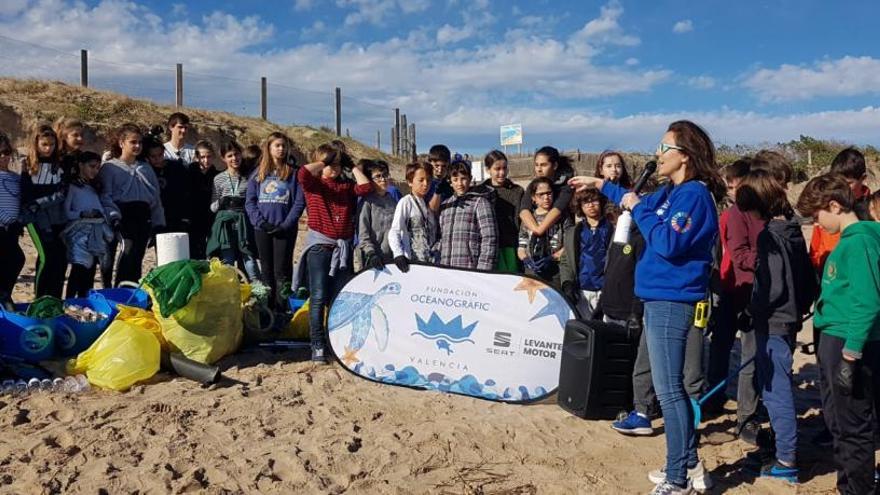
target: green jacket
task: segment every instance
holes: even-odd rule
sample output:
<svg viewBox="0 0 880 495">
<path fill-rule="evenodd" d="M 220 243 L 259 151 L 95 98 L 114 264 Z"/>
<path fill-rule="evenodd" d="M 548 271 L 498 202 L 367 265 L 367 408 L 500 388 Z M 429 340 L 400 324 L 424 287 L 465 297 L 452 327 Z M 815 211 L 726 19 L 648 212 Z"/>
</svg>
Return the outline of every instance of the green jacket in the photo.
<svg viewBox="0 0 880 495">
<path fill-rule="evenodd" d="M 860 359 L 865 341 L 880 341 L 880 223 L 863 221 L 849 226 L 843 231 L 839 242 L 826 261 L 822 278 L 821 293 L 815 310 L 814 323 L 817 330 L 844 340 L 844 353 Z"/>
<path fill-rule="evenodd" d="M 209 256 L 217 254 L 224 249 L 234 249 L 240 253 L 252 257 L 256 257 L 256 252 L 251 248 L 253 232 L 243 210 L 220 210 L 216 216 L 207 243 L 206 251 Z"/>
</svg>

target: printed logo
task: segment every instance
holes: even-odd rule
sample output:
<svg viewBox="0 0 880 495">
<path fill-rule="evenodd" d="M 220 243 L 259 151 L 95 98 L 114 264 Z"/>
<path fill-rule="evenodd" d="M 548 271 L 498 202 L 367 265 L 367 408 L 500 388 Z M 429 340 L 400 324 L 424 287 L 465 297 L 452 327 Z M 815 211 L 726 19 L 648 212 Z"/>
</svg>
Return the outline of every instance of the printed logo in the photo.
<svg viewBox="0 0 880 495">
<path fill-rule="evenodd" d="M 829 281 L 831 280 L 835 280 L 836 279 L 837 271 L 836 262 L 827 262 L 826 276 Z"/>
<path fill-rule="evenodd" d="M 495 332 L 494 339 L 494 345 L 497 347 L 509 347 L 511 342 L 511 333 L 507 332 Z"/>
<path fill-rule="evenodd" d="M 623 248 L 623 253 L 624 255 L 628 255 L 631 254 L 632 250 L 632 246 L 628 244 L 626 244 Z"/>
<path fill-rule="evenodd" d="M 692 219 L 686 212 L 680 211 L 673 215 L 670 221 L 672 229 L 676 232 L 680 234 L 686 233 L 691 229 L 692 225 Z"/>
<path fill-rule="evenodd" d="M 476 343 L 469 338 L 476 327 L 478 323 L 478 321 L 466 326 L 462 326 L 462 317 L 458 315 L 447 323 L 443 322 L 435 312 L 432 312 L 431 316 L 427 322 L 416 313 L 417 326 L 418 330 L 410 335 L 417 335 L 430 340 L 434 340 L 438 349 L 446 351 L 448 356 L 453 353 L 452 344 L 457 344 L 465 342 Z"/>
<path fill-rule="evenodd" d="M 27 352 L 32 353 L 38 353 L 43 351 L 51 344 L 52 338 L 52 332 L 51 328 L 45 325 L 35 325 L 27 328 L 21 333 L 19 339 L 21 347 Z"/>
</svg>

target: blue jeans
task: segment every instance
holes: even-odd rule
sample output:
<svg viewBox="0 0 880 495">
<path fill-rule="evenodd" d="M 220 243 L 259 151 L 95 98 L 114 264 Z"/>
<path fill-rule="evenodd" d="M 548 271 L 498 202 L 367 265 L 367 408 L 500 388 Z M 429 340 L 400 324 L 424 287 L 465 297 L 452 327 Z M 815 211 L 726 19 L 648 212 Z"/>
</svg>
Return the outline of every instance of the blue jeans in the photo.
<svg viewBox="0 0 880 495">
<path fill-rule="evenodd" d="M 348 263 L 348 269 L 341 272 L 337 271 L 336 275 L 332 277 L 329 275 L 333 246 L 318 245 L 309 249 L 306 255 L 310 295 L 309 304 L 309 319 L 310 337 L 312 349 L 323 349 L 325 340 L 325 309 L 331 303 L 351 274 L 351 259 Z"/>
<path fill-rule="evenodd" d="M 684 366 L 688 333 L 692 330 L 695 308 L 694 304 L 663 301 L 645 301 L 644 306 L 645 327 L 653 382 L 663 415 L 667 448 L 666 471 L 667 481 L 682 486 L 687 483 L 687 468 L 696 466 L 698 462 L 696 436 L 694 426 L 694 417 L 684 385 Z"/>
<path fill-rule="evenodd" d="M 770 418 L 771 426 L 775 434 L 777 460 L 793 465 L 796 460 L 797 432 L 797 423 L 792 384 L 793 350 L 793 339 L 787 335 L 769 335 L 764 332 L 755 331 L 757 346 L 756 361 L 759 389 Z"/>
<path fill-rule="evenodd" d="M 220 258 L 223 264 L 234 266 L 238 265 L 239 268 L 243 270 L 251 282 L 260 280 L 260 271 L 256 259 L 253 257 L 242 253 L 240 254 L 237 249 L 228 248 L 220 250 Z"/>
</svg>

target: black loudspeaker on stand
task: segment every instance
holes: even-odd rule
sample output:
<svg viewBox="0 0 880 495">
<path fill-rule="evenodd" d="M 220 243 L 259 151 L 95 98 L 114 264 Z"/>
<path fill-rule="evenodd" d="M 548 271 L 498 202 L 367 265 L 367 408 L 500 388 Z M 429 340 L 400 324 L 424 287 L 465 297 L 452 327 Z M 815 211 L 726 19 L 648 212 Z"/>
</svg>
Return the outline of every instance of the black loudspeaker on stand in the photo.
<svg viewBox="0 0 880 495">
<path fill-rule="evenodd" d="M 566 324 L 563 346 L 558 393 L 559 406 L 577 416 L 590 419 L 613 419 L 622 411 L 630 411 L 633 405 L 632 374 L 638 346 L 639 335 L 633 335 L 622 326 L 594 320 L 571 320 Z"/>
</svg>

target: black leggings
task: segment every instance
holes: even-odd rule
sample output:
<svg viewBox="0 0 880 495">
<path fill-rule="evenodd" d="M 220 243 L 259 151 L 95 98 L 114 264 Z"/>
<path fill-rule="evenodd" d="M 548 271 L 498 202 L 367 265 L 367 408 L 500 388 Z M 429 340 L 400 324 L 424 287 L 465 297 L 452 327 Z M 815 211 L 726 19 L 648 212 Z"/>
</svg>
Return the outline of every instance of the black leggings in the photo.
<svg viewBox="0 0 880 495">
<path fill-rule="evenodd" d="M 287 231 L 271 235 L 259 229 L 255 229 L 255 238 L 260 262 L 263 281 L 271 291 L 270 303 L 274 309 L 282 310 L 287 306 L 282 296 L 286 285 L 289 291 L 292 274 L 292 259 L 296 236 L 295 231 Z"/>
<path fill-rule="evenodd" d="M 0 262 L 0 303 L 10 300 L 18 277 L 25 263 L 25 256 L 19 244 L 19 235 L 20 229 L 8 230 L 8 227 L 0 227 L 0 250 L 3 254 L 2 262 Z"/>
<path fill-rule="evenodd" d="M 67 258 L 66 247 L 61 236 L 64 226 L 53 226 L 50 231 L 41 231 L 32 224 L 27 227 L 37 251 L 35 289 L 36 298 L 48 295 L 61 298 L 64 285 L 67 267 Z"/>
<path fill-rule="evenodd" d="M 124 244 L 118 265 L 115 282 L 117 286 L 124 281 L 138 283 L 142 274 L 142 265 L 147 246 L 152 233 L 151 212 L 149 205 L 143 202 L 131 202 L 118 204 L 122 217 L 119 232 Z M 101 262 L 102 283 L 105 288 L 113 286 L 111 282 L 118 245 L 118 238 L 108 244 L 106 254 Z"/>
<path fill-rule="evenodd" d="M 88 296 L 88 292 L 93 288 L 96 269 L 98 263 L 96 262 L 89 268 L 77 263 L 71 264 L 70 274 L 69 274 L 65 298 L 84 298 Z"/>
</svg>

